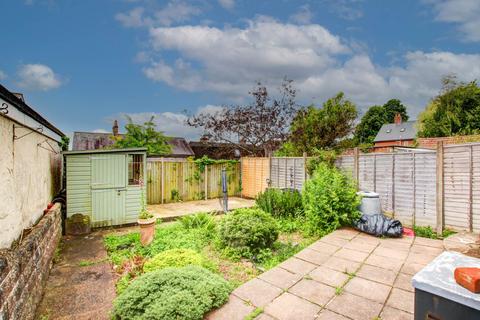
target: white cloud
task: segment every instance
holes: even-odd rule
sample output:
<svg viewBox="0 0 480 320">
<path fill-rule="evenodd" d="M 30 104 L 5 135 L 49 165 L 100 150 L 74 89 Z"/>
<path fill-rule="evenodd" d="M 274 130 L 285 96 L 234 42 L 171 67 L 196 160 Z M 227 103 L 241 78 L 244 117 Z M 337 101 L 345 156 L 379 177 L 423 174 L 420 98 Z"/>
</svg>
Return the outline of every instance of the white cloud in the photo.
<svg viewBox="0 0 480 320">
<path fill-rule="evenodd" d="M 414 118 L 441 89 L 441 77 L 454 73 L 463 81 L 471 81 L 480 77 L 480 54 L 457 54 L 450 52 L 427 52 L 417 51 L 400 54 L 393 64 L 380 66 L 375 64 L 367 54 L 368 50 L 359 49 L 355 42 L 346 42 L 318 24 L 297 25 L 279 22 L 267 17 L 262 17 L 248 22 L 244 28 L 197 26 L 160 27 L 150 29 L 150 40 L 153 55 L 161 56 L 166 51 L 175 53 L 178 57 L 174 62 L 160 59 L 146 65 L 143 70 L 146 76 L 154 81 L 162 82 L 179 89 L 192 92 L 203 91 L 218 93 L 226 103 L 237 102 L 243 103 L 256 81 L 261 81 L 274 90 L 284 76 L 293 79 L 298 90 L 298 100 L 302 103 L 314 103 L 318 105 L 339 91 L 345 92 L 346 96 L 362 108 L 375 104 L 382 104 L 392 98 L 399 98 L 409 107 L 409 111 Z"/>
<path fill-rule="evenodd" d="M 312 21 L 313 15 L 310 9 L 309 5 L 302 5 L 296 13 L 290 16 L 290 21 L 300 24 L 308 24 Z"/>
<path fill-rule="evenodd" d="M 0 71 L 0 80 L 3 80 L 7 78 L 7 77 L 6 73 L 1 70 Z"/>
<path fill-rule="evenodd" d="M 45 91 L 57 88 L 61 86 L 62 82 L 59 76 L 48 66 L 41 64 L 27 64 L 21 66 L 17 74 L 19 79 L 18 85 L 23 88 L 35 90 L 40 90 Z"/>
<path fill-rule="evenodd" d="M 426 0 L 425 2 L 432 5 L 436 15 L 435 19 L 438 21 L 458 24 L 458 28 L 466 41 L 476 42 L 480 41 L 480 19 L 478 18 L 480 15 L 480 1 L 476 0 Z"/>
<path fill-rule="evenodd" d="M 146 26 L 151 24 L 151 20 L 149 20 L 143 16 L 145 9 L 141 7 L 138 7 L 131 10 L 127 13 L 119 13 L 114 17 L 126 27 L 139 27 Z"/>
<path fill-rule="evenodd" d="M 228 10 L 232 10 L 235 6 L 235 0 L 218 0 L 218 3 L 224 8 Z"/>
<path fill-rule="evenodd" d="M 169 112 L 157 113 L 150 113 L 146 112 L 144 113 L 124 113 L 111 118 L 121 119 L 125 119 L 125 116 L 129 116 L 134 123 L 143 123 L 149 120 L 151 116 L 154 116 L 154 122 L 157 126 L 157 130 L 162 131 L 168 136 L 177 136 L 186 138 L 188 140 L 197 140 L 203 132 L 202 129 L 193 128 L 185 124 L 188 117 L 182 113 Z M 222 110 L 221 106 L 207 105 L 198 108 L 196 113 L 214 113 Z M 119 125 L 123 127 L 123 123 Z"/>
<path fill-rule="evenodd" d="M 143 7 L 137 7 L 126 13 L 119 13 L 115 15 L 115 18 L 126 27 L 144 27 L 165 26 L 169 26 L 175 23 L 188 21 L 191 17 L 199 15 L 202 12 L 200 8 L 182 1 L 171 1 L 165 5 L 162 9 L 150 9 L 148 10 Z"/>
<path fill-rule="evenodd" d="M 349 53 L 348 47 L 340 41 L 339 37 L 333 35 L 320 25 L 303 25 L 283 24 L 270 19 L 260 18 L 254 21 L 250 21 L 246 28 L 226 28 L 222 29 L 205 26 L 190 26 L 151 28 L 150 32 L 151 42 L 154 50 L 161 53 L 165 50 L 173 50 L 179 52 L 180 58 L 168 66 L 162 61 L 153 64 L 144 69 L 145 74 L 153 80 L 166 82 L 170 85 L 189 91 L 211 90 L 226 93 L 232 95 L 243 94 L 251 88 L 254 80 L 271 79 L 280 79 L 287 75 L 293 78 L 301 77 L 308 73 L 322 70 L 335 62 L 331 55 Z"/>
<path fill-rule="evenodd" d="M 337 15 L 341 18 L 347 20 L 355 20 L 363 17 L 363 11 L 359 7 L 363 0 L 324 0 L 327 4 L 331 12 Z"/>
<path fill-rule="evenodd" d="M 91 132 L 98 133 L 111 133 L 111 131 L 108 131 L 104 129 L 101 128 L 97 129 L 96 129 Z"/>
</svg>

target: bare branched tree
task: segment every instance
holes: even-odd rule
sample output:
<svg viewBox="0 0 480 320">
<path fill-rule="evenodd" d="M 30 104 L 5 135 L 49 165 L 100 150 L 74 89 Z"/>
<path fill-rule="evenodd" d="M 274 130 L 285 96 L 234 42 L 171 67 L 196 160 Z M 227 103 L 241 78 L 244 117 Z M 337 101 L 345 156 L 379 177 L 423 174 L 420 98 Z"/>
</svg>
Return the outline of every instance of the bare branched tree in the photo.
<svg viewBox="0 0 480 320">
<path fill-rule="evenodd" d="M 203 113 L 189 117 L 187 124 L 196 128 L 203 128 L 205 134 L 209 135 L 212 141 L 230 143 L 252 155 L 260 155 L 264 156 L 268 155 L 287 139 L 289 126 L 293 117 L 299 109 L 295 101 L 296 94 L 296 90 L 293 86 L 293 81 L 285 78 L 280 86 L 278 98 L 270 96 L 266 87 L 258 81 L 255 89 L 249 93 L 253 98 L 253 102 L 245 105 L 238 105 L 224 106 L 221 112 L 213 113 Z"/>
</svg>

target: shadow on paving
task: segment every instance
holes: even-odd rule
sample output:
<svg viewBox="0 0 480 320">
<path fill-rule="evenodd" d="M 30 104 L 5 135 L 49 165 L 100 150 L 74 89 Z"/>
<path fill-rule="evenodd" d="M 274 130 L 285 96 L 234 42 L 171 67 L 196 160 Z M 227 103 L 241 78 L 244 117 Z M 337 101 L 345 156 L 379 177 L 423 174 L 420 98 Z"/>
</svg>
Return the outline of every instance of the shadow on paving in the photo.
<svg viewBox="0 0 480 320">
<path fill-rule="evenodd" d="M 103 244 L 103 237 L 99 231 L 86 236 L 66 236 L 62 238 L 62 247 L 59 259 L 54 265 L 50 273 L 45 290 L 43 299 L 37 310 L 37 319 L 79 319 L 110 319 L 109 313 L 112 307 L 112 302 L 115 297 L 114 277 Z"/>
</svg>

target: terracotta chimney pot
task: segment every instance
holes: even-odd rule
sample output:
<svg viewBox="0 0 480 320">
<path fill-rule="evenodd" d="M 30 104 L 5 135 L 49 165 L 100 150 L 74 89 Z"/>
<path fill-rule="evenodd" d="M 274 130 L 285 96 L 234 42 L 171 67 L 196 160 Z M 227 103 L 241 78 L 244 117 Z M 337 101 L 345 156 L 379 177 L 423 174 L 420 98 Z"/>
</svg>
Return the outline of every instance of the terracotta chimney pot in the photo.
<svg viewBox="0 0 480 320">
<path fill-rule="evenodd" d="M 394 123 L 398 125 L 402 123 L 402 118 L 400 113 L 397 113 L 394 118 Z"/>
<path fill-rule="evenodd" d="M 117 120 L 114 120 L 114 123 L 112 128 L 113 134 L 114 136 L 118 136 L 119 130 L 118 124 Z"/>
</svg>

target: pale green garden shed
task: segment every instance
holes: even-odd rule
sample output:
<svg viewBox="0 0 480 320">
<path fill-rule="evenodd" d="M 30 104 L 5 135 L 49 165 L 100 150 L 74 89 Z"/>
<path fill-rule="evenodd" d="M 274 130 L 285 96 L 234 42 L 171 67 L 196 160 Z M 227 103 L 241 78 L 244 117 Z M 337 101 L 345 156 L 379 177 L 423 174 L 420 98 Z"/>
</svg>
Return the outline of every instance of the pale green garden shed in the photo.
<svg viewBox="0 0 480 320">
<path fill-rule="evenodd" d="M 89 215 L 92 227 L 98 227 L 119 225 L 133 223 L 137 221 L 142 199 L 146 201 L 145 179 L 146 167 L 146 149 L 141 148 L 121 149 L 101 150 L 71 151 L 64 152 L 66 169 L 67 219 L 75 214 Z"/>
</svg>

